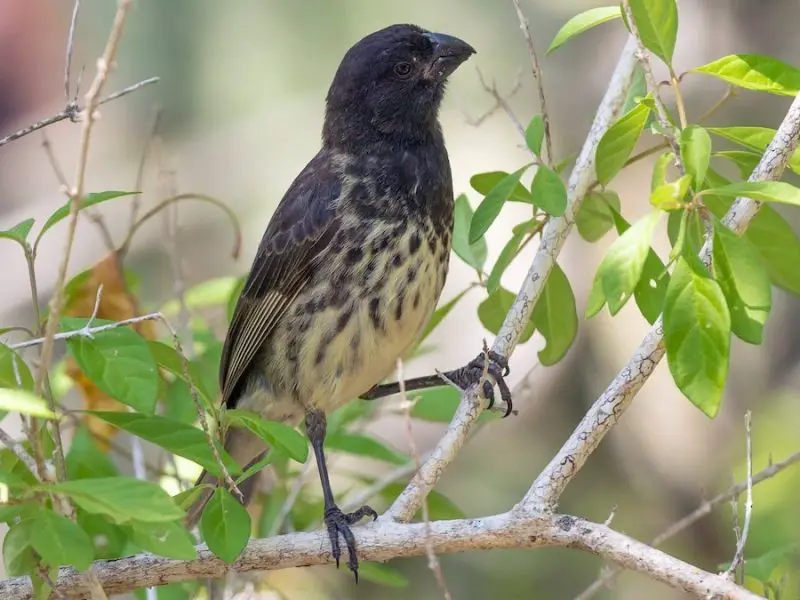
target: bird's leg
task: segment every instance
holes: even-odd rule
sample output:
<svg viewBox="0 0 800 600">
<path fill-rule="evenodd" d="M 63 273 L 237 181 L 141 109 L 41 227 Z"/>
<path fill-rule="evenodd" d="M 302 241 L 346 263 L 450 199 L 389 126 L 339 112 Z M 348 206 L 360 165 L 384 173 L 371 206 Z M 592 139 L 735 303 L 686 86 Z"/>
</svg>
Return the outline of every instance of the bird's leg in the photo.
<svg viewBox="0 0 800 600">
<path fill-rule="evenodd" d="M 493 351 L 484 348 L 484 351 L 464 367 L 436 375 L 412 378 L 404 381 L 404 387 L 406 391 L 421 390 L 446 385 L 445 378 L 465 390 L 481 381 L 484 375 L 484 370 L 494 378 L 500 391 L 500 395 L 507 408 L 504 416 L 508 416 L 512 410 L 512 402 L 510 390 L 504 378 L 510 373 L 508 362 L 504 357 Z M 359 397 L 368 401 L 399 393 L 401 387 L 398 382 L 378 384 Z M 489 409 L 493 406 L 495 397 L 493 385 L 490 380 L 484 380 L 483 385 L 483 392 L 489 403 Z M 486 356 L 489 360 L 488 367 L 485 367 Z"/>
<path fill-rule="evenodd" d="M 349 525 L 356 523 L 367 515 L 377 520 L 378 514 L 369 506 L 363 506 L 351 513 L 345 513 L 336 505 L 328 474 L 323 447 L 326 434 L 326 418 L 324 412 L 315 410 L 307 412 L 305 417 L 306 431 L 315 455 L 323 493 L 324 507 L 324 520 L 331 543 L 332 553 L 338 568 L 341 554 L 339 542 L 339 533 L 343 538 L 348 550 L 348 566 L 358 582 L 358 563 L 355 540 Z"/>
</svg>

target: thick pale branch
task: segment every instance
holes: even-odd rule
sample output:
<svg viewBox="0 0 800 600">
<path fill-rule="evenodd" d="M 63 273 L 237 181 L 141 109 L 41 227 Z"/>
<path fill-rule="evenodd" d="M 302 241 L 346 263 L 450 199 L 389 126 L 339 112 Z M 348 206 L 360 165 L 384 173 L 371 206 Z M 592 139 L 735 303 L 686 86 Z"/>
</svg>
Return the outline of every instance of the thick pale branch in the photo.
<svg viewBox="0 0 800 600">
<path fill-rule="evenodd" d="M 512 512 L 480 519 L 431 522 L 427 532 L 425 523 L 405 524 L 381 521 L 353 529 L 362 560 L 383 561 L 399 557 L 419 556 L 426 553 L 428 544 L 437 554 L 500 548 L 531 548 L 553 546 L 574 548 L 595 554 L 624 568 L 637 571 L 698 598 L 710 597 L 737 600 L 753 600 L 760 597 L 736 585 L 725 577 L 704 571 L 601 525 L 564 515 L 522 518 Z M 142 554 L 117 560 L 95 562 L 93 570 L 107 594 L 119 594 L 138 588 L 203 578 L 219 578 L 230 572 L 271 570 L 332 563 L 327 533 L 320 531 L 309 533 L 297 533 L 264 539 L 252 540 L 236 562 L 229 566 L 200 545 L 196 561 L 182 561 Z M 70 567 L 60 570 L 57 589 L 70 599 L 90 598 L 85 578 Z M 0 582 L 0 596 L 5 600 L 29 600 L 33 596 L 28 578 L 16 578 Z"/>
<path fill-rule="evenodd" d="M 552 510 L 564 488 L 576 474 L 610 429 L 619 419 L 651 374 L 664 355 L 662 320 L 660 316 L 636 351 L 633 358 L 616 377 L 599 399 L 594 403 L 567 441 L 541 474 L 526 495 L 520 507 L 526 510 Z M 800 95 L 794 100 L 776 134 L 750 177 L 750 181 L 775 180 L 780 178 L 789 158 L 797 147 L 800 139 Z M 760 203 L 746 198 L 738 198 L 723 219 L 725 225 L 737 233 L 742 233 L 760 208 Z M 699 255 L 707 265 L 711 263 L 711 246 L 707 241 Z"/>
<path fill-rule="evenodd" d="M 506 357 L 511 355 L 537 301 L 541 295 L 547 278 L 552 270 L 558 255 L 574 222 L 574 217 L 594 178 L 595 152 L 600 139 L 613 121 L 623 104 L 631 81 L 636 61 L 635 55 L 636 41 L 630 38 L 623 51 L 585 143 L 568 182 L 568 204 L 565 216 L 551 219 L 543 232 L 542 241 L 514 303 L 493 343 L 492 350 Z M 482 411 L 482 400 L 474 388 L 465 394 L 444 436 L 407 487 L 382 518 L 404 521 L 410 519 L 419 509 L 424 499 L 440 478 L 446 468 L 458 453 Z"/>
</svg>

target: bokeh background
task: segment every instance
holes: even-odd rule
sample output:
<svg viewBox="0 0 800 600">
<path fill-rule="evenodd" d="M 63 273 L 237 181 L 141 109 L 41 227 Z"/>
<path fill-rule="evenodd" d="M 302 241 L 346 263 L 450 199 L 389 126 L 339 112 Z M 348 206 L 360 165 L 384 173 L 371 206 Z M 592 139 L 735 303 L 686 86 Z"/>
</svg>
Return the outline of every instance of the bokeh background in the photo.
<svg viewBox="0 0 800 600">
<path fill-rule="evenodd" d="M 441 114 L 457 191 L 479 201 L 467 182 L 475 172 L 516 169 L 527 158 L 514 125 L 501 111 L 475 126 L 470 123 L 495 103 L 480 84 L 476 68 L 502 92 L 510 90 L 521 71 L 522 87 L 508 102 L 524 123 L 539 111 L 526 47 L 510 0 L 412 0 L 376 2 L 372 0 L 241 0 L 225 3 L 208 0 L 137 0 L 127 24 L 107 93 L 156 74 L 162 81 L 102 108 L 91 150 L 87 190 L 132 189 L 155 107 L 162 108 L 160 133 L 176 191 L 206 193 L 222 199 L 238 214 L 244 228 L 241 260 L 231 259 L 232 232 L 222 213 L 206 203 L 181 204 L 177 234 L 166 237 L 163 222 L 154 218 L 137 237 L 126 266 L 140 274 L 144 308 L 156 308 L 174 295 L 169 244 L 178 244 L 182 275 L 189 286 L 217 276 L 245 273 L 267 221 L 287 186 L 318 148 L 325 92 L 341 56 L 356 39 L 394 22 L 412 22 L 464 38 L 479 51 L 453 78 Z M 763 347 L 735 342 L 724 408 L 713 422 L 678 394 L 664 363 L 656 370 L 630 409 L 563 496 L 560 510 L 603 522 L 616 506 L 615 527 L 645 541 L 744 474 L 744 411 L 753 410 L 755 470 L 796 450 L 800 437 L 800 300 L 777 290 Z M 580 325 L 578 340 L 558 366 L 537 369 L 538 335 L 515 351 L 511 383 L 528 382 L 516 401 L 520 416 L 492 423 L 473 438 L 437 487 L 471 517 L 504 511 L 517 501 L 590 405 L 629 358 L 649 327 L 632 304 L 613 319 L 606 313 Z M 543 53 L 559 26 L 575 13 L 603 3 L 585 0 L 522 0 L 541 56 L 556 153 L 560 159 L 579 150 L 627 34 L 619 21 L 592 30 L 548 57 Z M 71 5 L 67 0 L 2 0 L 0 10 L 0 137 L 64 108 L 63 62 Z M 800 65 L 800 3 L 715 0 L 680 3 L 680 27 L 674 67 L 680 72 L 736 51 L 769 54 Z M 599 574 L 601 560 L 567 549 L 478 553 L 440 557 L 452 598 L 572 598 Z M 36 133 L 0 149 L 0 228 L 4 229 L 29 216 L 41 221 L 65 200 Z M 410 577 L 411 587 L 392 591 L 368 583 L 357 586 L 328 567 L 292 571 L 271 576 L 284 598 L 441 598 L 424 558 L 392 563 Z M 800 537 L 799 469 L 758 487 L 748 553 L 755 555 Z M 458 366 L 473 358 L 486 334 L 475 315 L 482 291 L 470 292 L 430 339 L 435 349 L 407 366 L 407 376 Z M 666 550 L 709 570 L 730 559 L 736 545 L 727 504 L 666 546 Z M 85 64 L 84 90 L 91 79 L 115 9 L 113 1 L 83 0 L 73 63 L 73 79 Z M 0 244 L 3 279 L 0 320 L 3 326 L 32 323 L 25 265 L 16 244 Z M 789 99 L 743 92 L 713 117 L 712 124 L 778 126 Z M 593 275 L 611 236 L 592 247 L 573 234 L 559 260 L 573 286 L 581 316 Z M 645 161 L 626 171 L 613 184 L 629 222 L 647 212 L 651 162 Z M 613 590 L 600 593 L 606 598 L 672 600 L 683 595 L 635 574 L 625 574 Z M 37 269 L 43 301 L 51 294 L 66 227 L 60 227 L 44 238 Z M 80 222 L 70 274 L 86 269 L 106 253 L 97 229 L 85 218 Z M 688 75 L 683 84 L 691 120 L 721 97 L 725 87 L 710 78 Z M 66 121 L 47 129 L 56 155 L 71 180 L 76 160 L 79 126 Z M 404 421 L 389 413 L 368 425 L 376 435 L 403 450 L 408 449 Z M 510 206 L 488 233 L 491 265 L 524 208 Z M 117 241 L 128 228 L 129 202 L 119 199 L 101 209 Z M 508 269 L 502 283 L 516 291 L 534 252 L 531 247 Z M 473 274 L 455 259 L 443 301 L 464 287 Z M 432 447 L 443 427 L 414 422 L 414 433 L 419 449 Z M 143 203 L 151 206 L 165 182 L 148 169 Z M 800 211 L 781 211 L 796 226 L 800 226 Z M 655 248 L 665 254 L 666 235 L 659 233 Z"/>
</svg>

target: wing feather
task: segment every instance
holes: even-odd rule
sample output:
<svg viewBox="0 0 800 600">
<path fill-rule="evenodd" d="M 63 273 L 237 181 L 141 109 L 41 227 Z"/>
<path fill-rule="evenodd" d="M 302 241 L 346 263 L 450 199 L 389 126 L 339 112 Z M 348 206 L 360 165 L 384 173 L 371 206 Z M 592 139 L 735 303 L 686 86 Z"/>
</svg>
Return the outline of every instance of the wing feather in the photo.
<svg viewBox="0 0 800 600">
<path fill-rule="evenodd" d="M 336 215 L 336 205 L 341 190 L 340 179 L 331 169 L 330 157 L 320 152 L 300 174 L 286 193 L 273 216 L 261 241 L 241 295 L 237 303 L 223 348 L 220 369 L 220 387 L 222 391 L 222 403 L 233 409 L 238 399 L 238 391 L 244 375 L 259 351 L 272 333 L 293 302 L 304 289 L 323 258 L 330 241 L 339 229 L 339 222 Z"/>
</svg>

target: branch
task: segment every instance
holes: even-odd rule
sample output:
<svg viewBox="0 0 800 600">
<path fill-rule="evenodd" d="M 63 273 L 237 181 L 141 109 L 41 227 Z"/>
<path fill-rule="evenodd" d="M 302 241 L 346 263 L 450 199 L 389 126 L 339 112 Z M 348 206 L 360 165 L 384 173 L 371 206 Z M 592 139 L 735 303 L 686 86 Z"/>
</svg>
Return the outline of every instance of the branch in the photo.
<svg viewBox="0 0 800 600">
<path fill-rule="evenodd" d="M 75 104 L 67 106 L 64 110 L 52 116 L 32 124 L 20 130 L 0 139 L 0 147 L 5 145 L 39 130 L 64 120 L 69 119 L 75 122 L 79 119 L 79 115 L 85 111 L 87 107 L 81 107 Z M 113 93 L 95 103 L 95 108 L 117 99 L 141 88 L 159 81 L 160 77 L 151 77 Z"/>
<path fill-rule="evenodd" d="M 628 363 L 591 407 L 572 434 L 535 482 L 524 498 L 521 507 L 526 510 L 552 510 L 560 495 L 610 429 L 616 423 L 664 356 L 662 317 L 659 317 Z M 776 180 L 780 178 L 790 157 L 800 141 L 800 94 L 792 103 L 775 136 L 751 175 L 748 181 Z M 723 224 L 736 233 L 741 234 L 758 211 L 761 203 L 745 198 L 738 198 L 723 219 Z M 700 257 L 707 266 L 711 261 L 711 246 L 707 240 L 700 253 Z"/>
<path fill-rule="evenodd" d="M 726 577 L 704 571 L 602 525 L 565 515 L 529 516 L 510 512 L 483 518 L 430 522 L 428 536 L 425 523 L 404 524 L 380 521 L 353 529 L 361 559 L 368 561 L 383 561 L 398 557 L 420 556 L 426 554 L 428 544 L 438 554 L 502 548 L 566 547 L 586 551 L 604 558 L 624 568 L 639 572 L 699 599 L 714 597 L 736 600 L 754 600 L 760 597 L 738 586 Z M 217 558 L 202 545 L 198 546 L 198 557 L 193 562 L 163 558 L 147 553 L 121 559 L 94 562 L 93 570 L 107 594 L 120 594 L 139 588 L 189 580 L 224 577 L 227 573 L 272 570 L 332 563 L 326 531 L 306 532 L 252 540 L 237 561 L 230 565 Z M 70 568 L 61 568 L 56 588 L 71 599 L 85 599 L 90 597 L 83 575 Z M 19 577 L 0 582 L 0 596 L 5 600 L 29 600 L 33 598 L 29 578 Z"/>
<path fill-rule="evenodd" d="M 754 486 L 775 476 L 800 461 L 800 450 L 782 461 L 773 464 L 752 477 L 752 482 L 747 479 L 732 486 L 727 490 L 702 503 L 692 512 L 669 526 L 649 542 L 652 547 L 657 547 L 685 530 L 704 517 L 710 514 L 713 509 L 743 493 L 750 485 Z M 617 569 L 606 569 L 604 573 L 573 600 L 588 600 L 605 587 L 614 581 L 621 571 Z"/>
<path fill-rule="evenodd" d="M 520 336 L 528 322 L 532 311 L 543 291 L 546 280 L 552 270 L 558 255 L 574 223 L 574 217 L 594 177 L 595 154 L 598 143 L 623 105 L 635 67 L 635 41 L 631 36 L 624 48 L 606 93 L 597 112 L 585 144 L 577 159 L 568 183 L 568 203 L 564 216 L 550 219 L 542 234 L 542 241 L 516 298 L 493 344 L 492 350 L 507 358 L 512 354 Z M 388 510 L 378 519 L 405 521 L 411 519 L 459 451 L 482 411 L 483 401 L 475 388 L 465 393 L 444 436 L 414 477 Z"/>
<path fill-rule="evenodd" d="M 644 70 L 645 78 L 648 88 L 652 90 L 657 114 L 661 127 L 674 155 L 675 165 L 682 175 L 686 172 L 681 159 L 680 150 L 674 126 L 670 123 L 669 115 L 659 93 L 659 87 L 655 80 L 650 59 L 650 55 L 641 40 L 631 9 L 629 0 L 623 0 L 623 9 L 632 34 L 637 40 L 637 57 Z"/>
<path fill-rule="evenodd" d="M 552 141 L 549 114 L 547 110 L 542 74 L 531 31 L 529 22 L 522 11 L 519 0 L 512 0 L 519 21 L 520 27 L 526 40 L 531 61 L 531 72 L 537 87 L 544 128 L 544 135 L 547 152 L 547 162 L 552 167 L 555 160 L 552 147 Z"/>
</svg>

